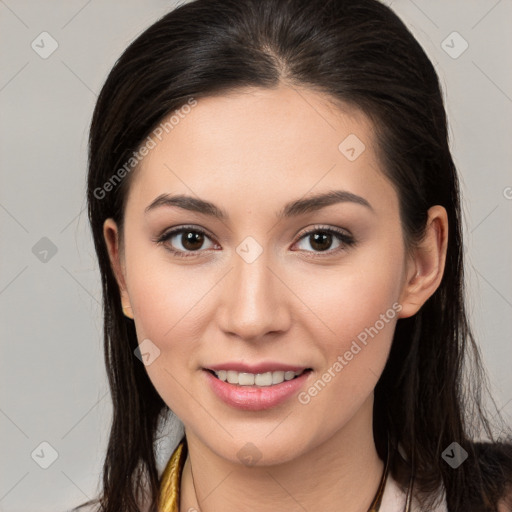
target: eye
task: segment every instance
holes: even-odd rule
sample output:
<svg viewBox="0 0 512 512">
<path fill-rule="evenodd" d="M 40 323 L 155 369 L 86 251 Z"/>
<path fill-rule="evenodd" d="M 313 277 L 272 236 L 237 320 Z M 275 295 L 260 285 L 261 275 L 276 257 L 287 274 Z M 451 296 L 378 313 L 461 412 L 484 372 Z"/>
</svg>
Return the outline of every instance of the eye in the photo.
<svg viewBox="0 0 512 512">
<path fill-rule="evenodd" d="M 356 244 L 353 237 L 346 232 L 336 228 L 319 226 L 315 226 L 314 228 L 302 234 L 300 238 L 299 242 L 304 241 L 308 243 L 313 248 L 313 252 L 327 252 L 330 255 L 346 249 Z M 329 249 L 332 245 L 334 239 L 338 241 L 338 246 L 333 249 Z M 307 252 L 312 252 L 307 250 Z"/>
<path fill-rule="evenodd" d="M 201 228 L 184 226 L 167 232 L 155 240 L 156 243 L 162 244 L 166 243 L 168 250 L 172 252 L 175 256 L 182 257 L 187 257 L 194 256 L 202 247 L 206 239 L 210 240 L 210 237 Z M 178 245 L 178 248 L 173 247 L 173 242 Z"/>
<path fill-rule="evenodd" d="M 180 257 L 190 257 L 200 253 L 206 240 L 211 240 L 210 236 L 202 229 L 194 226 L 183 226 L 166 232 L 153 241 L 159 244 L 166 244 L 166 248 L 175 256 Z M 307 241 L 314 251 L 301 248 L 307 252 L 334 254 L 347 249 L 356 243 L 353 237 L 347 233 L 337 228 L 319 226 L 315 226 L 314 228 L 302 234 L 298 242 Z M 339 245 L 333 249 L 330 248 L 332 243 L 337 240 Z M 214 244 L 209 247 L 205 249 L 211 249 Z"/>
</svg>

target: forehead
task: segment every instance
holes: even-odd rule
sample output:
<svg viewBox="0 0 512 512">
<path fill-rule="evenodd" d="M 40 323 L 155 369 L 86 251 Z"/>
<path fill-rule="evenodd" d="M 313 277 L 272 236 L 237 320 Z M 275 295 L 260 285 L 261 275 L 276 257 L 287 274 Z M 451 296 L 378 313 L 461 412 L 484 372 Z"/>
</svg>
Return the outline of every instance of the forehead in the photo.
<svg viewBox="0 0 512 512">
<path fill-rule="evenodd" d="M 375 195 L 378 188 L 383 195 L 393 193 L 388 181 L 379 169 L 374 144 L 373 126 L 365 115 L 348 105 L 336 104 L 324 95 L 308 89 L 282 86 L 275 89 L 246 88 L 220 95 L 197 99 L 196 105 L 174 117 L 158 135 L 151 135 L 156 143 L 135 172 L 129 194 L 147 203 L 163 192 L 176 192 L 210 198 L 213 194 L 225 202 L 240 196 L 267 200 L 271 197 L 282 199 L 342 187 L 357 195 Z"/>
<path fill-rule="evenodd" d="M 373 127 L 368 119 L 358 109 L 339 103 L 335 105 L 329 97 L 309 89 L 281 86 L 275 89 L 250 88 L 240 89 L 222 95 L 200 98 L 187 114 L 169 116 L 175 124 L 164 134 L 159 144 L 160 148 L 170 145 L 177 157 L 187 152 L 187 157 L 200 159 L 203 155 L 202 150 L 215 151 L 215 156 L 219 157 L 223 154 L 230 160 L 238 156 L 247 161 L 257 158 L 263 160 L 267 154 L 276 166 L 283 163 L 275 158 L 286 154 L 288 160 L 293 152 L 298 157 L 318 157 L 314 150 L 327 150 L 329 154 L 339 156 L 339 143 L 353 131 L 367 146 L 372 144 Z M 151 158 L 144 163 L 151 163 Z"/>
</svg>

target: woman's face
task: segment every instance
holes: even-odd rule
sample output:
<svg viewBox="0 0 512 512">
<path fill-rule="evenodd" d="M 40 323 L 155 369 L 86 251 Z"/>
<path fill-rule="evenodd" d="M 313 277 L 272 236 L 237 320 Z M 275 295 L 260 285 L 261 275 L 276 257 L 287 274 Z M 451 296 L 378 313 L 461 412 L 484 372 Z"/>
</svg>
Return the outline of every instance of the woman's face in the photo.
<svg viewBox="0 0 512 512">
<path fill-rule="evenodd" d="M 133 176 L 125 211 L 124 240 L 121 255 L 123 305 L 131 309 L 149 377 L 166 404 L 180 417 L 189 432 L 220 456 L 238 463 L 245 450 L 254 450 L 253 457 L 269 463 L 290 460 L 343 431 L 371 410 L 374 388 L 386 362 L 396 322 L 405 312 L 401 305 L 408 273 L 396 191 L 379 169 L 371 123 L 359 112 L 334 108 L 320 94 L 309 90 L 284 87 L 276 89 L 246 89 L 227 95 L 202 99 L 162 134 Z M 224 383 L 209 371 L 226 365 L 234 372 L 261 374 L 250 387 L 239 385 L 252 382 L 252 375 L 226 374 L 234 383 Z M 310 369 L 296 379 L 278 384 L 291 369 Z M 106 241 L 114 239 L 116 225 L 109 219 L 105 225 Z M 312 198 L 330 193 L 332 198 L 311 202 Z M 172 202 L 175 195 L 190 198 L 187 202 Z M 179 228 L 187 228 L 181 233 L 169 233 Z"/>
</svg>

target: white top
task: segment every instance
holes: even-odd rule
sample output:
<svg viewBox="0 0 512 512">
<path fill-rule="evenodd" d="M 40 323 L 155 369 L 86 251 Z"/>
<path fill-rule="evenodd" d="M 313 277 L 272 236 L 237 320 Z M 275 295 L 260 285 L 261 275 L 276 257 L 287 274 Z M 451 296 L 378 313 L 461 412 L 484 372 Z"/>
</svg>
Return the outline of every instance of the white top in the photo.
<svg viewBox="0 0 512 512">
<path fill-rule="evenodd" d="M 406 503 L 406 493 L 400 487 L 396 481 L 392 477 L 390 473 L 388 476 L 381 503 L 379 512 L 404 512 Z M 429 512 L 448 512 L 444 491 L 438 494 L 437 505 L 435 508 L 429 510 Z M 411 504 L 411 512 L 421 512 L 420 506 L 417 500 L 414 497 Z"/>
</svg>

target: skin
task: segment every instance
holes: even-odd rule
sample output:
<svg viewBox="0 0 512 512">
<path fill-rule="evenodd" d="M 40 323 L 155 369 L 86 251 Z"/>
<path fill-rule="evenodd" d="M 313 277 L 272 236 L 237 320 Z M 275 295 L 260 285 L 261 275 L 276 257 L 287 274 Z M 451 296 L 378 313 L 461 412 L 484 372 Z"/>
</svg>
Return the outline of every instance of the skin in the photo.
<svg viewBox="0 0 512 512">
<path fill-rule="evenodd" d="M 148 337 L 159 348 L 161 355 L 145 368 L 158 393 L 184 423 L 190 452 L 183 471 L 180 511 L 193 507 L 204 512 L 245 510 L 330 511 L 365 512 L 374 498 L 384 467 L 377 454 L 372 433 L 373 391 L 386 362 L 397 320 L 415 314 L 440 285 L 445 263 L 448 226 L 446 210 L 438 205 L 430 208 L 425 239 L 410 253 L 405 250 L 397 193 L 382 172 L 376 154 L 372 124 L 361 112 L 332 104 L 317 91 L 281 86 L 273 90 L 248 88 L 220 96 L 199 99 L 197 105 L 152 149 L 132 178 L 125 213 L 124 240 L 120 241 L 118 228 L 112 219 L 105 220 L 104 235 L 127 315 L 134 318 L 139 343 Z M 314 368 L 304 389 L 319 379 L 350 346 L 356 336 L 372 325 L 396 302 L 402 310 L 305 406 L 294 397 L 277 407 L 261 411 L 241 411 L 225 404 L 208 388 L 202 367 L 229 361 L 248 362 L 274 361 Z M 317 211 L 278 221 L 275 214 L 289 201 L 340 188 L 365 198 L 373 209 L 351 202 L 336 203 Z M 144 209 L 162 193 L 185 194 L 211 201 L 229 213 L 226 221 L 174 207 L 158 207 L 145 215 Z M 183 225 L 202 227 L 209 235 L 191 257 L 179 258 L 169 253 L 168 247 L 187 251 L 181 234 L 161 245 L 153 241 L 162 233 Z M 357 242 L 347 247 L 334 236 L 321 252 L 310 237 L 301 234 L 318 226 L 345 229 Z M 352 162 L 337 147 L 351 133 L 365 143 L 365 150 Z M 264 252 L 249 264 L 235 250 L 248 235 L 255 239 Z M 255 465 L 245 466 L 236 454 L 250 441 L 262 456 Z"/>
</svg>

